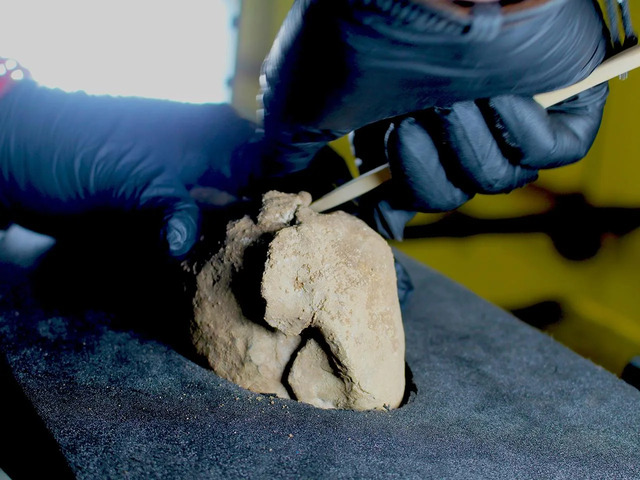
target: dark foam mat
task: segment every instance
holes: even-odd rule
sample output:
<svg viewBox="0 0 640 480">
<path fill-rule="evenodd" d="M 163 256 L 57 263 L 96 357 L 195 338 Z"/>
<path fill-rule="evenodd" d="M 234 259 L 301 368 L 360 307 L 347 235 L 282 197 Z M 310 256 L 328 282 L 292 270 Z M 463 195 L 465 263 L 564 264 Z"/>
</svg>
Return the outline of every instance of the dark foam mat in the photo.
<svg viewBox="0 0 640 480">
<path fill-rule="evenodd" d="M 246 391 L 214 375 L 165 337 L 119 320 L 118 314 L 95 308 L 71 312 L 44 306 L 33 288 L 33 272 L 9 264 L 0 267 L 0 346 L 5 356 L 1 371 L 3 440 L 0 465 L 15 479 L 44 474 L 82 478 L 244 478 L 559 479 L 640 479 L 640 392 L 520 321 L 430 269 L 396 252 L 411 274 L 416 289 L 404 311 L 408 363 L 416 389 L 405 406 L 392 412 L 361 412 L 326 410 Z M 55 280 L 39 278 L 39 285 L 56 290 Z"/>
</svg>

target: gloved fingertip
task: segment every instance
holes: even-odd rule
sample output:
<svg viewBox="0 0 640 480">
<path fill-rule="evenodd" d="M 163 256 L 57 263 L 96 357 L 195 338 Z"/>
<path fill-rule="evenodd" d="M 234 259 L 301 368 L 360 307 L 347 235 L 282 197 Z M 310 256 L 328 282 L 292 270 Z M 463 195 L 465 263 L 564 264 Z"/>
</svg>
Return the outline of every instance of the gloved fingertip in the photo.
<svg viewBox="0 0 640 480">
<path fill-rule="evenodd" d="M 402 203 L 405 208 L 422 212 L 437 212 L 454 210 L 470 199 L 474 195 L 460 186 L 460 182 L 454 177 L 449 175 L 444 165 L 437 148 L 429 134 L 419 122 L 411 118 L 407 118 L 396 128 L 391 130 L 387 142 L 388 156 L 392 172 L 392 183 L 394 191 L 394 196 L 398 201 L 398 208 Z"/>
<path fill-rule="evenodd" d="M 197 214 L 195 217 L 191 211 L 181 210 L 172 215 L 166 222 L 165 233 L 165 238 L 169 253 L 172 257 L 177 258 L 183 257 L 192 249 L 195 244 L 198 231 L 198 227 Z"/>
</svg>

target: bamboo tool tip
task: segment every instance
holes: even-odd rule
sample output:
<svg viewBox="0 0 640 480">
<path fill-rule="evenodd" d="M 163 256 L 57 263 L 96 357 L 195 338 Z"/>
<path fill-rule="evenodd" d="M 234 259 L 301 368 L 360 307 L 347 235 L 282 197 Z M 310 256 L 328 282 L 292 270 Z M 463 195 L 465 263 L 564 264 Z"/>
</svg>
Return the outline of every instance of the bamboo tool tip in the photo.
<svg viewBox="0 0 640 480">
<path fill-rule="evenodd" d="M 319 213 L 323 212 L 347 202 L 364 194 L 380 185 L 391 178 L 391 174 L 389 164 L 385 164 L 376 168 L 357 177 L 329 193 L 312 203 L 309 208 Z"/>
</svg>

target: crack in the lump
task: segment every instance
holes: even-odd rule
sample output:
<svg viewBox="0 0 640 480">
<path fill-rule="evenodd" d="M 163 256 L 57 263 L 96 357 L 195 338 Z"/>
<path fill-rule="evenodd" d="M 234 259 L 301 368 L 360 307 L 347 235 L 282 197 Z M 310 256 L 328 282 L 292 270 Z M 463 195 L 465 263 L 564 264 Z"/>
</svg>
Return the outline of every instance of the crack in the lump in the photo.
<svg viewBox="0 0 640 480">
<path fill-rule="evenodd" d="M 308 339 L 303 337 L 298 347 L 294 350 L 289 359 L 283 370 L 281 382 L 288 394 L 291 399 L 295 400 L 299 400 L 295 394 L 294 390 L 289 381 L 289 378 L 294 364 L 298 354 L 306 346 Z"/>
<path fill-rule="evenodd" d="M 345 373 L 347 370 L 345 366 L 340 363 L 333 353 L 328 343 L 318 328 L 311 326 L 306 328 L 300 333 L 301 341 L 297 349 L 292 354 L 289 361 L 284 369 L 282 377 L 282 383 L 292 399 L 299 400 L 295 394 L 294 390 L 289 380 L 293 366 L 299 354 L 312 339 L 319 346 L 325 355 L 330 368 L 331 368 L 331 374 L 344 383 L 344 377 L 349 378 Z"/>
<path fill-rule="evenodd" d="M 272 332 L 277 330 L 265 321 L 265 315 L 267 302 L 263 297 L 261 291 L 262 280 L 270 244 L 274 237 L 274 233 L 265 233 L 244 251 L 242 267 L 233 274 L 230 287 L 235 297 L 244 299 L 239 304 L 242 310 L 243 315 L 248 319 Z"/>
</svg>

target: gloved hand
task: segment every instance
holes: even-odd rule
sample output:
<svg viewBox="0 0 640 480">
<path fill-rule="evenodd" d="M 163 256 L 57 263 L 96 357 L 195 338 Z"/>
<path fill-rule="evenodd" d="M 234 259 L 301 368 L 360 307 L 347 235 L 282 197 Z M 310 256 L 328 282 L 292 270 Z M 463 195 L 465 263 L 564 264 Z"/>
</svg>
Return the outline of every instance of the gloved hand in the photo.
<svg viewBox="0 0 640 480">
<path fill-rule="evenodd" d="M 197 185 L 217 188 L 232 201 L 249 180 L 256 158 L 241 154 L 243 147 L 255 133 L 255 125 L 241 118 L 229 105 L 196 105 L 156 100 L 87 95 L 43 88 L 31 81 L 24 80 L 0 99 L 0 207 L 13 221 L 33 230 L 56 236 L 70 228 L 81 229 L 85 222 L 111 219 L 113 229 L 120 229 L 119 219 L 126 214 L 157 216 L 160 226 L 160 238 L 172 256 L 181 257 L 194 245 L 198 234 L 199 210 L 188 190 Z M 132 233 L 122 230 L 121 237 L 126 238 Z"/>
<path fill-rule="evenodd" d="M 367 208 L 377 229 L 390 238 L 400 239 L 405 225 L 412 215 L 411 211 L 432 212 L 448 211 L 457 208 L 478 193 L 491 194 L 508 192 L 536 180 L 539 169 L 549 169 L 569 164 L 583 158 L 591 147 L 599 128 L 608 91 L 607 83 L 593 88 L 546 110 L 529 97 L 501 96 L 486 100 L 459 102 L 448 108 L 434 108 L 389 121 L 380 122 L 356 131 L 352 141 L 356 156 L 360 158 L 367 170 L 389 160 L 392 172 L 392 179 L 383 192 L 376 192 L 373 198 L 381 203 Z"/>
<path fill-rule="evenodd" d="M 423 0 L 296 0 L 263 66 L 262 79 L 266 154 L 273 159 L 271 174 L 303 169 L 319 148 L 327 142 L 371 123 L 437 106 L 447 108 L 457 102 L 508 95 L 530 96 L 573 83 L 587 76 L 604 58 L 608 48 L 608 37 L 599 7 L 593 0 L 523 0 L 519 2 L 461 3 Z"/>
</svg>

